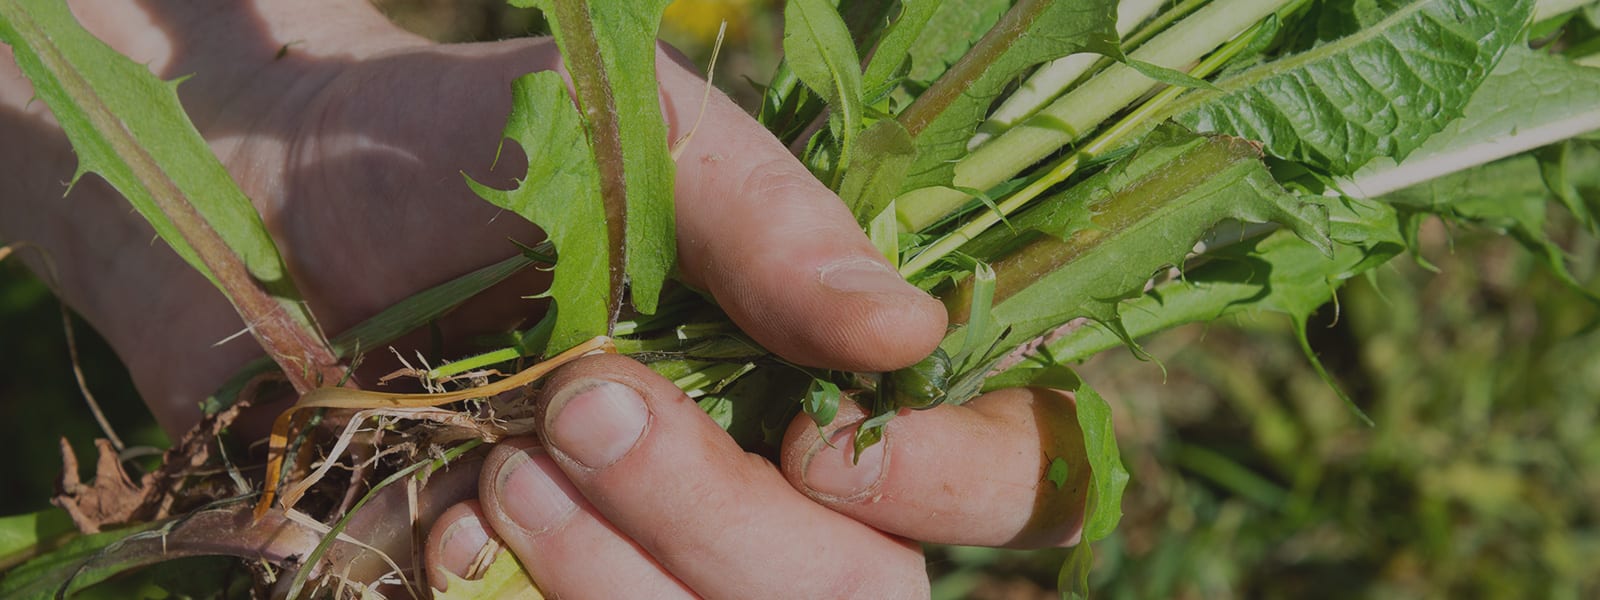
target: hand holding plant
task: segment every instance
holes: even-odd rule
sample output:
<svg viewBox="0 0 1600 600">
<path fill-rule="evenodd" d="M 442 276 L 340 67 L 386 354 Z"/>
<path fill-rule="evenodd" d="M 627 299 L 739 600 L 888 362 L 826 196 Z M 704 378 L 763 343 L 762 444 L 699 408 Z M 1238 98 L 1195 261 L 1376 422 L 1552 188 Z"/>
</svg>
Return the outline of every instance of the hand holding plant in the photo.
<svg viewBox="0 0 1600 600">
<path fill-rule="evenodd" d="M 652 41 L 665 1 L 527 0 L 548 18 L 566 72 L 517 75 L 531 64 L 554 69 L 554 51 L 532 42 L 438 49 L 388 33 L 306 40 L 302 56 L 285 36 L 293 15 L 263 9 L 254 78 L 300 99 L 246 120 L 250 134 L 288 123 L 288 144 L 257 146 L 226 135 L 233 95 L 217 94 L 219 113 L 190 108 L 261 209 L 262 219 L 185 122 L 172 90 L 80 34 L 63 9 L 0 0 L 0 31 L 85 163 L 129 199 L 179 255 L 220 288 L 301 399 L 274 427 L 268 476 L 251 524 L 290 523 L 324 534 L 288 586 L 291 596 L 354 550 L 340 532 L 372 523 L 367 501 L 393 506 L 398 481 L 414 497 L 422 474 L 486 441 L 537 433 L 549 452 L 538 487 L 567 502 L 531 520 L 501 486 L 534 462 L 522 441 L 496 449 L 485 476 L 484 519 L 526 560 L 550 549 L 529 544 L 541 534 L 612 547 L 634 576 L 714 594 L 721 583 L 679 553 L 727 544 L 731 561 L 788 562 L 794 549 L 659 530 L 636 504 L 649 489 L 668 507 L 725 494 L 666 477 L 678 460 L 724 478 L 749 462 L 722 437 L 696 430 L 714 422 L 749 448 L 782 453 L 785 473 L 807 496 L 891 533 L 970 543 L 1042 545 L 1081 541 L 1059 576 L 1063 594 L 1086 592 L 1091 543 L 1115 528 L 1127 473 L 1120 465 L 1108 406 L 1070 370 L 1073 362 L 1120 344 L 1147 358 L 1135 338 L 1181 324 L 1264 310 L 1288 314 L 1314 367 L 1304 322 L 1345 282 L 1414 246 L 1421 218 L 1430 215 L 1510 232 L 1567 283 L 1588 297 L 1543 229 L 1544 197 L 1514 203 L 1406 186 L 1442 177 L 1440 186 L 1523 163 L 1489 161 L 1546 145 L 1537 173 L 1560 203 L 1593 232 L 1596 210 L 1565 165 L 1589 147 L 1570 138 L 1597 127 L 1593 28 L 1566 26 L 1582 0 L 1400 0 L 1352 4 L 1303 0 L 849 2 L 788 1 L 783 64 L 765 86 L 758 127 L 721 97 L 690 103 L 701 83 L 661 58 Z M 409 371 L 434 393 L 403 395 L 355 390 L 342 362 L 421 324 L 532 263 L 554 264 L 548 314 L 491 340 L 495 351 Z M 549 241 L 435 287 L 423 287 L 498 258 L 482 236 L 442 260 L 421 249 L 365 286 L 366 263 L 322 270 L 350 243 L 376 261 L 387 237 L 428 238 L 455 169 L 489 205 L 451 212 L 473 234 L 494 214 L 540 226 Z M 450 98 L 448 109 L 507 107 L 449 91 L 459 75 L 464 88 L 485 79 L 513 89 L 501 175 L 454 162 L 469 152 L 429 126 L 417 98 Z M 296 504 L 338 462 L 364 420 L 385 477 L 362 495 L 371 463 L 357 461 L 341 503 L 326 484 L 312 518 Z M 108 211 L 123 241 L 71 259 L 62 291 L 95 321 L 117 327 L 118 303 L 95 304 L 84 265 L 113 255 L 143 228 Z M 278 469 L 342 418 L 352 419 L 313 472 L 280 478 Z M 1017 496 L 942 505 L 940 479 L 1019 485 Z M 611 348 L 642 362 L 665 380 L 619 358 L 581 358 L 531 397 L 502 396 L 579 354 L 571 349 Z M 224 419 L 228 407 L 273 364 L 250 365 L 207 400 L 208 419 Z M 131 553 L 111 548 L 79 563 L 63 580 L 15 578 L 6 585 L 70 588 L 83 570 Z M 180 342 L 224 334 L 221 308 L 188 323 Z M 825 512 L 785 530 L 801 537 L 855 524 Z M 138 277 L 183 271 L 178 259 L 145 256 Z M 40 236 L 58 252 L 85 232 L 59 225 Z M 521 321 L 503 301 L 454 313 Z M 470 137 L 493 139 L 492 121 L 469 109 Z M 848 476 L 825 486 L 812 472 L 834 459 Z M 1039 385 L 1076 392 L 1072 403 L 1055 393 L 991 390 Z M 460 381 L 492 377 L 494 368 L 521 373 L 477 389 Z M 139 48 L 166 71 L 173 45 Z M 565 421 L 591 412 L 583 429 L 615 436 L 577 437 Z M 110 332 L 135 349 L 154 328 Z M 831 587 L 833 566 L 810 564 L 809 580 Z M 759 514 L 759 507 L 711 501 L 721 514 Z M 1531 89 L 1548 111 L 1510 110 Z M 145 310 L 171 306 L 149 292 L 132 298 Z M 338 201 L 382 190 L 384 206 Z M 922 470 L 944 448 L 957 468 Z M 563 580 L 550 564 L 532 564 L 541 579 Z M 436 567 L 461 566 L 440 543 Z M 796 503 L 797 495 L 777 485 L 773 502 Z M 706 416 L 680 416 L 687 395 Z M 210 381 L 176 386 L 195 398 Z M 276 545 L 245 557 L 282 557 Z M 932 516 L 966 515 L 932 528 Z M 170 537 L 190 540 L 182 519 Z"/>
<path fill-rule="evenodd" d="M 470 195 L 456 173 L 463 170 L 489 181 L 524 170 L 514 150 L 503 153 L 495 170 L 486 172 L 509 101 L 509 80 L 527 71 L 559 68 L 555 46 L 545 39 L 440 47 L 395 30 L 376 14 L 333 6 L 306 9 L 238 4 L 196 21 L 191 8 L 155 2 L 146 14 L 168 33 L 126 30 L 141 13 L 124 4 L 84 15 L 90 29 L 167 76 L 194 75 L 179 93 L 219 157 L 257 207 L 323 328 L 339 332 L 427 286 L 515 254 L 507 238 L 533 242 L 538 232 Z M 626 360 L 595 361 L 573 367 L 593 377 L 620 378 L 648 392 L 656 449 L 633 461 L 571 481 L 558 470 L 543 475 L 584 509 L 534 543 L 504 517 L 538 500 L 497 488 L 492 469 L 483 484 L 490 520 L 553 591 L 596 592 L 584 569 L 636 573 L 643 581 L 682 582 L 700 590 L 735 590 L 796 576 L 827 589 L 877 589 L 915 596 L 927 583 L 914 540 L 1036 547 L 1074 540 L 1083 501 L 1048 514 L 1035 508 L 1042 457 L 1073 453 L 1075 424 L 1060 417 L 1060 395 L 1011 393 L 964 407 L 947 407 L 896 423 L 906 440 L 878 446 L 852 469 L 849 414 L 838 419 L 830 447 L 807 416 L 790 425 L 785 481 L 771 463 L 745 455 L 720 428 L 658 376 Z M 751 336 L 795 364 L 873 372 L 906 366 L 925 355 L 943 332 L 944 310 L 931 296 L 908 285 L 867 239 L 843 204 L 762 127 L 718 92 L 704 108 L 703 128 L 685 137 L 702 110 L 703 79 L 672 60 L 660 60 L 663 102 L 673 138 L 684 137 L 677 178 L 679 253 L 685 282 L 708 291 Z M 223 344 L 194 361 L 193 353 L 237 332 L 237 316 L 213 287 L 164 247 L 148 245 L 148 226 L 97 179 L 76 185 L 65 204 L 20 195 L 6 206 L 6 238 L 28 238 L 60 257 L 64 296 L 101 328 L 130 363 L 160 420 L 177 437 L 200 417 L 194 406 L 258 350 L 241 340 Z M 447 342 L 536 320 L 541 305 L 517 298 L 548 286 L 548 274 L 529 269 L 438 322 Z M 36 106 L 13 117 L 55 159 L 27 182 L 45 191 L 73 168 L 66 145 Z M 682 573 L 686 546 L 714 546 L 726 555 L 717 574 Z M 459 537 L 445 535 L 464 504 L 435 527 L 440 564 L 461 566 Z M 1007 493 L 975 500 L 963 487 L 995 479 L 992 465 L 1004 462 Z M 691 507 L 705 501 L 748 508 L 750 527 L 728 528 L 725 514 Z M 357 377 L 369 380 L 396 367 L 378 352 Z M 96 271 L 96 258 L 115 256 L 123 265 L 111 280 Z M 491 454 L 490 467 L 529 446 L 525 440 Z M 167 56 L 139 52 L 163 44 L 183 50 Z M 407 353 L 424 342 L 414 337 L 395 344 Z M 27 98 L 18 78 L 7 97 Z M 583 496 L 622 499 L 598 507 Z M 796 573 L 774 572 L 768 565 L 793 565 Z M 137 319 L 152 312 L 184 318 Z M 593 580 L 625 586 L 627 579 Z"/>
</svg>

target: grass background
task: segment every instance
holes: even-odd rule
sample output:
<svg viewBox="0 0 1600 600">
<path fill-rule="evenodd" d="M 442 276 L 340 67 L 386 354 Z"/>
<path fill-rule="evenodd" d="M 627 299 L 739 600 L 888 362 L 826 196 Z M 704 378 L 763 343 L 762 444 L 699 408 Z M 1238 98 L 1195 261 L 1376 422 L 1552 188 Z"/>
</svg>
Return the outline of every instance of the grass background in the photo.
<svg viewBox="0 0 1600 600">
<path fill-rule="evenodd" d="M 1513 242 L 1499 235 L 1432 222 L 1417 251 L 1439 269 L 1433 273 L 1405 256 L 1348 286 L 1311 323 L 1312 347 L 1377 425 L 1370 428 L 1358 423 L 1300 355 L 1285 317 L 1263 314 L 1174 330 L 1145 342 L 1166 370 L 1116 349 L 1091 360 L 1080 372 L 1113 403 L 1125 461 L 1133 475 L 1118 532 L 1096 548 L 1095 589 L 1107 598 L 1600 598 L 1600 332 L 1593 327 L 1600 311 L 1556 280 Z M 0 516 L 44 508 L 60 470 L 56 441 L 64 436 L 85 456 L 98 432 L 73 382 L 57 302 L 17 261 L 0 262 L 0 446 L 12 460 L 0 461 Z M 757 95 L 744 76 L 760 81 L 776 62 L 781 22 L 770 0 L 678 0 L 663 36 L 703 62 L 718 23 L 727 18 L 731 33 L 718 70 L 719 86 L 749 104 Z M 1050 598 L 1062 552 L 1018 552 L 976 548 L 931 548 L 930 563 L 937 598 Z M 383 3 L 399 23 L 437 39 L 455 41 L 511 36 L 539 27 L 536 15 L 489 0 L 391 0 Z M 88 382 L 122 436 L 135 446 L 164 444 L 115 355 L 80 322 L 80 351 Z M 1569 250 L 1577 277 L 1598 291 L 1596 241 L 1566 220 L 1550 225 Z"/>
</svg>

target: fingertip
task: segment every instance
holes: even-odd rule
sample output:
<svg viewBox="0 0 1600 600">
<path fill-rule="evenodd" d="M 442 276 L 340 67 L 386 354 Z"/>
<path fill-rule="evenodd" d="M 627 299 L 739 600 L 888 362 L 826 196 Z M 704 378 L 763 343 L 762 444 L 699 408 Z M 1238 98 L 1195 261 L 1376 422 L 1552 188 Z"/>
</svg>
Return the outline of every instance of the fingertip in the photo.
<svg viewBox="0 0 1600 600">
<path fill-rule="evenodd" d="M 945 405 L 922 411 L 904 410 L 887 424 L 878 456 L 864 451 L 861 462 L 853 464 L 852 434 L 864 415 L 852 403 L 843 403 L 833 425 L 821 431 L 802 415 L 789 425 L 782 452 L 784 474 L 791 484 L 814 501 L 889 533 L 933 543 L 1030 548 L 1065 546 L 1078 543 L 1085 514 L 1089 469 L 1070 394 L 1052 390 L 1016 388 L 986 394 L 960 406 Z M 855 471 L 870 466 L 872 460 L 880 461 L 881 472 L 872 477 Z M 1049 475 L 1053 467 L 1062 470 L 1058 480 Z"/>
<path fill-rule="evenodd" d="M 448 591 L 448 574 L 470 580 L 474 565 L 484 559 L 483 554 L 493 538 L 485 521 L 480 504 L 473 499 L 454 505 L 445 511 L 431 528 L 425 551 L 430 584 L 439 591 Z"/>
</svg>

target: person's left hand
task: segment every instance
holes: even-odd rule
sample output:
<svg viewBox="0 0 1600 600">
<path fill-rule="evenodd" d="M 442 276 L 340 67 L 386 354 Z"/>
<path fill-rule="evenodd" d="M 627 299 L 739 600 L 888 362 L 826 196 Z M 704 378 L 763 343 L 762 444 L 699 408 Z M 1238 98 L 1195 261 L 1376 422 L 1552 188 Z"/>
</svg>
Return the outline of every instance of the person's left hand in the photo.
<svg viewBox="0 0 1600 600">
<path fill-rule="evenodd" d="M 434 523 L 427 547 L 429 577 L 435 587 L 445 587 L 445 570 L 463 576 L 492 534 L 514 553 L 548 596 L 563 598 L 711 597 L 716 598 L 926 598 L 929 584 L 918 541 L 1013 547 L 1047 547 L 1076 543 L 1081 528 L 1089 474 L 1069 395 L 1054 391 L 1014 389 L 984 395 L 967 404 L 903 413 L 888 424 L 885 440 L 864 452 L 858 465 L 851 465 L 851 436 L 863 415 L 849 405 L 823 436 L 806 415 L 797 417 L 786 434 L 781 470 L 761 457 L 747 454 L 672 383 L 627 358 L 599 355 L 558 370 L 541 393 L 541 439 L 512 440 L 495 447 L 483 464 L 478 499 L 451 507 Z M 1067 461 L 1069 477 L 1061 487 L 1044 479 L 1045 467 L 1057 456 Z"/>
</svg>

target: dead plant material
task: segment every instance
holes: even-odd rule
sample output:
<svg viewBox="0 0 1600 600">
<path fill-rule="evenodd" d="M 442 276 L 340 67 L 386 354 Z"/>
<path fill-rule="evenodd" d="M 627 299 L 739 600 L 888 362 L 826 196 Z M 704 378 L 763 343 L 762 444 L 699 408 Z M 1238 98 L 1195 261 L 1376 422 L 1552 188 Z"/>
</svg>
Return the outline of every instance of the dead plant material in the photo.
<svg viewBox="0 0 1600 600">
<path fill-rule="evenodd" d="M 593 353 L 617 353 L 609 337 L 600 336 L 578 345 L 509 377 L 483 386 L 441 393 L 404 394 L 375 392 L 341 387 L 318 388 L 302 396 L 298 402 L 284 411 L 275 420 L 269 440 L 269 451 L 262 496 L 255 508 L 254 515 L 265 515 L 277 501 L 290 434 L 297 424 L 296 415 L 308 409 L 324 408 L 347 409 L 426 409 L 465 400 L 492 397 L 534 383 L 563 365 Z"/>
<path fill-rule="evenodd" d="M 60 444 L 64 469 L 57 496 L 51 502 L 66 511 L 80 531 L 86 533 L 97 533 L 105 526 L 126 523 L 134 520 L 136 511 L 143 505 L 148 490 L 144 481 L 136 485 L 122 467 L 117 451 L 108 439 L 96 439 L 98 456 L 93 485 L 83 485 L 78 474 L 78 460 L 67 439 L 62 437 Z"/>
<path fill-rule="evenodd" d="M 52 504 L 65 509 L 81 533 L 97 533 L 107 526 L 164 519 L 173 514 L 175 506 L 216 499 L 216 492 L 226 489 L 203 485 L 191 492 L 191 476 L 212 460 L 219 434 L 230 425 L 250 402 L 244 401 L 218 414 L 206 417 L 163 454 L 159 470 L 142 475 L 136 483 L 124 468 L 118 452 L 108 439 L 96 439 L 97 459 L 93 485 L 84 485 L 78 474 L 78 459 L 65 437 L 60 443 L 64 471 Z"/>
</svg>

